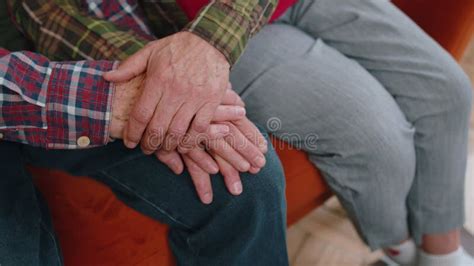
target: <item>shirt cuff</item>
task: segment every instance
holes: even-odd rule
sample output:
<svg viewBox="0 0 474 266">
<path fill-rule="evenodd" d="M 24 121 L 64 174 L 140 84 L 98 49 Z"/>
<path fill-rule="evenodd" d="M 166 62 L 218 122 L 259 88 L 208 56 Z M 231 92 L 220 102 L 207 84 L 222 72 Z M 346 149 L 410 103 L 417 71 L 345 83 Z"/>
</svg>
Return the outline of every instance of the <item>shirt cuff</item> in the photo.
<svg viewBox="0 0 474 266">
<path fill-rule="evenodd" d="M 231 66 L 235 64 L 240 56 L 243 52 L 252 33 L 251 19 L 243 15 L 242 12 L 238 12 L 231 4 L 227 4 L 220 2 L 213 2 L 205 7 L 194 20 L 189 23 L 183 30 L 184 31 L 192 32 L 207 41 L 222 53 L 226 58 Z"/>
<path fill-rule="evenodd" d="M 118 66 L 118 62 L 102 61 L 82 61 L 71 64 L 53 63 L 51 75 L 49 79 L 47 105 L 46 103 L 47 137 L 47 148 L 52 149 L 71 149 L 88 148 L 106 145 L 109 141 L 109 130 L 112 112 L 112 104 L 115 85 L 107 81 L 102 77 L 103 73 L 114 69 Z"/>
</svg>

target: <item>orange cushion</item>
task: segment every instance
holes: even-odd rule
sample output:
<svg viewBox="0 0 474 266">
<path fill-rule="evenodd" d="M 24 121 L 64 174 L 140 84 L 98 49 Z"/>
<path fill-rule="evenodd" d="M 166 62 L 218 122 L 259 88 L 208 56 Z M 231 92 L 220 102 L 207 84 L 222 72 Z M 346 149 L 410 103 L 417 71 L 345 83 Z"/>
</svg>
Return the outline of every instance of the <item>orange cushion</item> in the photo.
<svg viewBox="0 0 474 266">
<path fill-rule="evenodd" d="M 167 227 L 139 213 L 120 202 L 107 187 L 89 178 L 73 177 L 63 172 L 43 169 L 34 169 L 35 181 L 48 203 L 64 257 L 65 265 L 69 266 L 77 265 L 174 265 L 174 259 L 167 243 Z"/>
<path fill-rule="evenodd" d="M 167 243 L 167 226 L 163 225 L 144 216 L 120 202 L 106 186 L 89 178 L 73 177 L 63 172 L 51 170 L 33 168 L 33 172 L 37 186 L 42 192 L 48 203 L 57 235 L 61 244 L 66 266 L 99 265 L 174 265 L 173 257 Z M 274 145 L 283 163 L 287 181 L 288 223 L 293 223 L 320 204 L 329 196 L 329 192 L 319 173 L 307 159 L 307 154 L 291 148 L 288 144 L 274 140 Z"/>
</svg>

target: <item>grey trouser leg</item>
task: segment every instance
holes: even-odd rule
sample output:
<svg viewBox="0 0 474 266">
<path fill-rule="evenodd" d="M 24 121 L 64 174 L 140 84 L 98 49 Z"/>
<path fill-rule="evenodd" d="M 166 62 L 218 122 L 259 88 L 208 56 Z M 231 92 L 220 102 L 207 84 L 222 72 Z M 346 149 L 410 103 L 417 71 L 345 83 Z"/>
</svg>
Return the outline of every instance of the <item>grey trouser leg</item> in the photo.
<svg viewBox="0 0 474 266">
<path fill-rule="evenodd" d="M 375 0 L 307 0 L 299 2 L 276 23 L 265 27 L 252 41 L 231 74 L 231 80 L 235 89 L 244 96 L 249 117 L 256 122 L 267 125 L 269 131 L 307 151 L 311 159 L 323 173 L 330 186 L 338 195 L 366 242 L 373 248 L 396 244 L 410 235 L 420 244 L 422 234 L 444 232 L 463 226 L 463 190 L 467 151 L 467 136 L 472 95 L 470 81 L 451 57 L 389 1 Z"/>
</svg>

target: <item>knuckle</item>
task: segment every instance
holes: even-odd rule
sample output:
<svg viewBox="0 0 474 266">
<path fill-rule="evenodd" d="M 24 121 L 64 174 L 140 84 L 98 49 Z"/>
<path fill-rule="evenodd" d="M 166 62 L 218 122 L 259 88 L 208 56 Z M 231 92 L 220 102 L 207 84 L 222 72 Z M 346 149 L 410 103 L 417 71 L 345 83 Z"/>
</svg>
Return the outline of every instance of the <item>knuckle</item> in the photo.
<svg viewBox="0 0 474 266">
<path fill-rule="evenodd" d="M 148 128 L 147 133 L 149 136 L 156 137 L 160 137 L 164 136 L 165 132 L 164 128 L 160 126 L 152 126 Z"/>
<path fill-rule="evenodd" d="M 207 121 L 203 120 L 196 120 L 193 126 L 193 130 L 199 133 L 203 133 L 207 131 L 209 124 Z"/>
<path fill-rule="evenodd" d="M 170 128 L 168 133 L 170 136 L 171 137 L 180 137 L 186 134 L 186 128 L 183 126 L 178 126 Z"/>
<path fill-rule="evenodd" d="M 139 123 L 142 124 L 146 124 L 150 121 L 154 111 L 149 108 L 138 106 L 134 109 L 134 110 L 132 114 L 133 119 Z"/>
<path fill-rule="evenodd" d="M 183 141 L 178 145 L 178 151 L 183 154 L 187 154 L 188 153 L 192 150 L 193 146 L 192 143 L 194 142 L 191 140 L 187 139 Z"/>
<path fill-rule="evenodd" d="M 152 128 L 147 130 L 147 133 L 145 137 L 142 141 L 145 146 L 146 147 L 150 149 L 155 150 L 159 148 L 162 142 L 163 130 L 158 128 Z"/>
<path fill-rule="evenodd" d="M 150 142 L 144 139 L 143 138 L 140 144 L 141 150 L 145 153 L 147 154 L 148 153 L 151 151 L 156 150 Z"/>
</svg>

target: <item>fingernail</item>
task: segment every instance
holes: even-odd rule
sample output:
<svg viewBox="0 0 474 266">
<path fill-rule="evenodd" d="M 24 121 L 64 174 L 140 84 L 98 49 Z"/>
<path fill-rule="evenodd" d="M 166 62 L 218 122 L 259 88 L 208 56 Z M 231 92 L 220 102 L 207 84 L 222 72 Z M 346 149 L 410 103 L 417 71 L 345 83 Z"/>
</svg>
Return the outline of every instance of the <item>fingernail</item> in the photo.
<svg viewBox="0 0 474 266">
<path fill-rule="evenodd" d="M 214 164 L 210 163 L 209 166 L 209 170 L 210 168 L 211 172 L 210 174 L 217 174 L 219 172 L 219 168 Z"/>
<path fill-rule="evenodd" d="M 245 162 L 241 162 L 240 165 L 240 170 L 241 172 L 245 172 L 249 170 L 250 166 L 250 164 L 248 162 L 244 161 Z"/>
<path fill-rule="evenodd" d="M 170 166 L 170 167 L 174 173 L 178 175 L 179 174 L 178 171 L 179 173 L 178 165 L 174 159 L 169 162 Z"/>
<path fill-rule="evenodd" d="M 146 155 L 150 155 L 154 153 L 156 151 L 152 150 L 144 149 L 142 147 L 142 152 Z"/>
<path fill-rule="evenodd" d="M 236 114 L 239 116 L 243 116 L 247 113 L 246 112 L 245 108 L 241 107 L 237 107 L 236 110 Z"/>
<path fill-rule="evenodd" d="M 234 183 L 233 186 L 233 193 L 239 195 L 237 194 L 241 194 L 243 189 L 242 187 L 242 183 L 239 181 L 238 181 Z"/>
<path fill-rule="evenodd" d="M 209 192 L 207 192 L 203 195 L 202 200 L 204 204 L 210 204 L 212 201 L 212 194 Z"/>
<path fill-rule="evenodd" d="M 260 168 L 252 167 L 249 169 L 249 171 L 251 174 L 255 174 L 259 173 L 261 169 Z"/>
<path fill-rule="evenodd" d="M 218 130 L 220 131 L 218 132 L 224 133 L 228 133 L 230 129 L 229 128 L 227 125 L 219 125 Z"/>
<path fill-rule="evenodd" d="M 139 144 L 128 140 L 124 140 L 124 143 L 127 148 L 133 149 Z"/>
<path fill-rule="evenodd" d="M 265 158 L 261 156 L 257 156 L 254 161 L 256 161 L 254 162 L 258 165 L 255 165 L 259 168 L 261 168 L 265 165 L 266 161 Z"/>
</svg>

